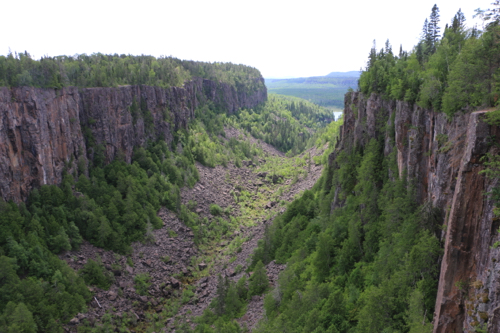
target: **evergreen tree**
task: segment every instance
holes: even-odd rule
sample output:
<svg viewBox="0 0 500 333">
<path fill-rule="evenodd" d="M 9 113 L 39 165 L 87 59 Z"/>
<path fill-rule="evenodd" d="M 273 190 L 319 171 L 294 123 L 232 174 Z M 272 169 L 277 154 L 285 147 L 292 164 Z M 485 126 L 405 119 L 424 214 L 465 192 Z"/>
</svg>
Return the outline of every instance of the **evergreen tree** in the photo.
<svg viewBox="0 0 500 333">
<path fill-rule="evenodd" d="M 439 22 L 440 20 L 439 9 L 436 4 L 435 4 L 432 9 L 428 26 L 429 35 L 431 42 L 431 53 L 434 53 L 436 50 L 436 45 L 440 37 L 441 37 L 440 32 Z"/>
<path fill-rule="evenodd" d="M 463 30 L 465 26 L 465 23 L 466 19 L 464 15 L 461 10 L 460 8 L 457 13 L 452 20 L 451 28 L 455 33 Z"/>
<path fill-rule="evenodd" d="M 368 67 L 367 65 L 367 70 L 371 68 L 375 63 L 376 59 L 377 61 L 376 46 L 376 42 L 377 41 L 373 40 L 373 45 L 370 51 L 369 58 Z"/>
<path fill-rule="evenodd" d="M 35 333 L 37 330 L 37 326 L 34 319 L 32 314 L 27 307 L 22 301 L 16 305 L 12 302 L 8 302 L 4 315 L 0 319 L 0 331 L 4 332 L 13 333 L 21 332 L 26 333 Z"/>
<path fill-rule="evenodd" d="M 261 260 L 256 264 L 253 275 L 250 278 L 249 288 L 248 293 L 249 298 L 255 295 L 259 295 L 266 291 L 269 285 L 266 269 Z"/>
<path fill-rule="evenodd" d="M 219 274 L 218 279 L 218 280 L 215 299 L 212 305 L 214 312 L 217 316 L 221 316 L 225 314 L 226 310 L 226 299 L 228 294 L 229 284 L 227 277 L 224 278 L 220 275 Z"/>
<path fill-rule="evenodd" d="M 392 46 L 389 41 L 389 39 L 387 39 L 385 45 L 385 53 L 388 54 L 392 54 Z"/>
<path fill-rule="evenodd" d="M 422 29 L 421 38 L 422 41 L 428 41 L 430 39 L 429 36 L 429 28 L 428 19 L 426 18 L 423 25 Z"/>
</svg>

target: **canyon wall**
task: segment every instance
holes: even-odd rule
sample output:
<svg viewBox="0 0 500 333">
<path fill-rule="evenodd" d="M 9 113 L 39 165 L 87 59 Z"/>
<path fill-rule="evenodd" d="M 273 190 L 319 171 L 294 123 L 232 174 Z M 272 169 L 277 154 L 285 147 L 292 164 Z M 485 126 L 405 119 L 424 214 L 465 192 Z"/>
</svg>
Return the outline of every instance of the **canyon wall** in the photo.
<svg viewBox="0 0 500 333">
<path fill-rule="evenodd" d="M 196 78 L 180 87 L 163 88 L 147 86 L 123 86 L 115 88 L 84 88 L 68 87 L 60 89 L 46 89 L 30 87 L 9 88 L 0 86 L 0 196 L 4 199 L 19 202 L 25 200 L 31 190 L 45 184 L 58 184 L 62 179 L 63 171 L 71 172 L 77 167 L 85 167 L 97 148 L 102 149 L 104 162 L 109 164 L 119 153 L 130 163 L 134 146 L 142 146 L 149 140 L 162 139 L 170 143 L 176 130 L 187 127 L 188 121 L 194 117 L 194 110 L 208 101 L 230 114 L 241 108 L 252 108 L 267 100 L 267 92 L 262 77 L 256 85 L 256 89 Z"/>
<path fill-rule="evenodd" d="M 381 135 L 385 136 L 384 155 L 397 154 L 399 176 L 405 175 L 415 183 L 418 203 L 430 203 L 441 211 L 442 221 L 442 231 L 440 236 L 444 245 L 444 254 L 439 264 L 441 268 L 434 318 L 434 332 L 471 332 L 478 328 L 488 328 L 488 332 L 500 332 L 500 264 L 497 260 L 500 255 L 500 248 L 495 248 L 494 243 L 500 240 L 497 230 L 500 224 L 493 214 L 494 202 L 486 193 L 497 187 L 497 180 L 489 179 L 481 172 L 485 167 L 481 159 L 487 152 L 497 154 L 500 135 L 499 129 L 484 122 L 484 111 L 457 115 L 449 120 L 445 114 L 424 109 L 401 101 L 387 101 L 374 94 L 370 98 L 354 91 L 345 95 L 344 122 L 336 148 L 337 152 L 350 146 L 367 144 L 370 139 Z M 343 205 L 335 195 L 331 209 Z M 329 157 L 329 162 L 333 163 L 336 151 Z"/>
</svg>

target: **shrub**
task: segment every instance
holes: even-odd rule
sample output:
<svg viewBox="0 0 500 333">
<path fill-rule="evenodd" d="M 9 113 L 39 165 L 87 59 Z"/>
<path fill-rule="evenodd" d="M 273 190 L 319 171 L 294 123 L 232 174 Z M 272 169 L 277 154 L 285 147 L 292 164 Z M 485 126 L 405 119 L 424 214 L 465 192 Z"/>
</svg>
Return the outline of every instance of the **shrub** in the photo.
<svg viewBox="0 0 500 333">
<path fill-rule="evenodd" d="M 150 281 L 150 277 L 148 273 L 138 273 L 134 278 L 135 288 L 137 292 L 141 295 L 147 295 L 149 286 L 152 285 L 148 282 Z"/>
<path fill-rule="evenodd" d="M 112 279 L 110 275 L 105 270 L 100 258 L 98 257 L 96 261 L 89 259 L 87 263 L 80 271 L 81 276 L 82 276 L 87 284 L 96 286 L 103 289 L 108 289 L 112 283 Z"/>
<path fill-rule="evenodd" d="M 209 210 L 211 215 L 217 216 L 222 215 L 223 211 L 223 210 L 219 205 L 215 204 L 211 204 Z"/>
</svg>

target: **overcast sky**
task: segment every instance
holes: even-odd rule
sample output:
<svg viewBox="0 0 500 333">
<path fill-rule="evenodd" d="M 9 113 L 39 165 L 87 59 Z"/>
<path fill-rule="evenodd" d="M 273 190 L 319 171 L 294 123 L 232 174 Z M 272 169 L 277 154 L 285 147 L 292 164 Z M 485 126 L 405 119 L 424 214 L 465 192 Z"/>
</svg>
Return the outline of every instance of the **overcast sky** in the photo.
<svg viewBox="0 0 500 333">
<path fill-rule="evenodd" d="M 0 54 L 6 55 L 9 50 L 21 52 L 26 50 L 36 58 L 43 56 L 72 55 L 78 53 L 105 53 L 163 55 L 199 61 L 240 63 L 258 68 L 265 77 L 299 77 L 325 75 L 333 71 L 345 71 L 358 70 L 366 65 L 366 60 L 374 38 L 380 50 L 388 37 L 396 53 L 401 43 L 404 50 L 409 50 L 416 44 L 424 22 L 436 0 L 422 0 L 415 2 L 396 0 L 360 0 L 356 1 L 324 0 L 293 1 L 255 0 L 250 1 L 236 0 L 200 0 L 126 1 L 89 0 L 79 1 L 32 0 L 14 1 L 3 1 L 1 25 Z M 448 0 L 436 2 L 440 10 L 442 31 L 461 7 L 470 26 L 475 8 L 489 9 L 492 0 Z"/>
</svg>

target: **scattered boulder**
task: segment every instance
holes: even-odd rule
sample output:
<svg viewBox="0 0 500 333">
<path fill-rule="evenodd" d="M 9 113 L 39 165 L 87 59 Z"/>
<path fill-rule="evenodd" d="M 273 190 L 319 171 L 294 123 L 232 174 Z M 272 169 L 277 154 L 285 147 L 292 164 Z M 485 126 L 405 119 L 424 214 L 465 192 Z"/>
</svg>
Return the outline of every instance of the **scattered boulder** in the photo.
<svg viewBox="0 0 500 333">
<path fill-rule="evenodd" d="M 108 294 L 108 299 L 112 301 L 116 300 L 117 296 L 118 296 L 116 292 L 114 291 L 109 291 Z"/>
<path fill-rule="evenodd" d="M 77 325 L 81 322 L 80 321 L 76 316 L 75 318 L 71 319 L 69 323 L 71 325 Z"/>
<path fill-rule="evenodd" d="M 180 282 L 174 278 L 172 278 L 171 277 L 170 284 L 172 287 L 173 288 L 178 289 L 180 286 Z"/>
<path fill-rule="evenodd" d="M 133 274 L 134 270 L 133 268 L 127 265 L 126 264 L 125 271 L 131 275 Z"/>
<path fill-rule="evenodd" d="M 265 209 L 270 209 L 276 205 L 276 202 L 272 201 L 270 201 L 265 205 Z"/>
</svg>

